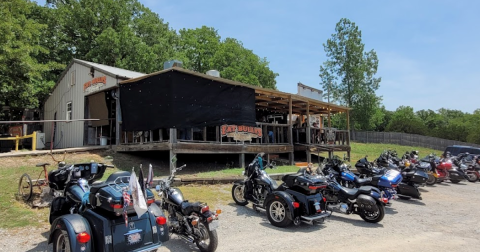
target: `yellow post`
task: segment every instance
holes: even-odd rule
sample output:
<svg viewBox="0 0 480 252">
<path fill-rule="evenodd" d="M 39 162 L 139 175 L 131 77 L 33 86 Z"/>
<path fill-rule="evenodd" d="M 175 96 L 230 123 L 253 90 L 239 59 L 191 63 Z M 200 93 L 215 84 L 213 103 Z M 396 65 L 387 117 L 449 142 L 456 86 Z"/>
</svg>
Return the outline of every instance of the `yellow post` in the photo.
<svg viewBox="0 0 480 252">
<path fill-rule="evenodd" d="M 15 142 L 16 141 L 15 147 L 15 151 L 18 151 L 19 139 L 18 135 L 14 137 L 16 138 Z"/>
<path fill-rule="evenodd" d="M 32 139 L 32 150 L 35 151 L 36 149 L 36 131 L 34 131 L 32 135 L 33 136 Z"/>
</svg>

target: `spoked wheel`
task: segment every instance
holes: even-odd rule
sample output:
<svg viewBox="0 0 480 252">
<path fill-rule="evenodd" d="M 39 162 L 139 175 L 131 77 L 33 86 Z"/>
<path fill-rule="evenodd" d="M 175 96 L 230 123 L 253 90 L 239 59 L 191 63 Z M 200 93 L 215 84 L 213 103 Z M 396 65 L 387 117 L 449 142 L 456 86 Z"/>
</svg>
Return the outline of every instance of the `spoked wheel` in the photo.
<svg viewBox="0 0 480 252">
<path fill-rule="evenodd" d="M 435 184 L 437 179 L 432 175 L 434 174 L 428 174 L 428 178 L 426 182 L 427 185 L 433 185 Z"/>
<path fill-rule="evenodd" d="M 199 222 L 198 225 L 199 236 L 202 238 L 196 241 L 196 243 L 198 248 L 203 252 L 213 252 L 216 250 L 218 243 L 218 237 L 216 231 L 217 230 L 209 230 L 209 229 L 205 223 Z"/>
<path fill-rule="evenodd" d="M 285 203 L 282 199 L 274 199 L 267 204 L 267 216 L 271 224 L 278 227 L 285 227 L 291 224 L 293 222 L 286 215 L 290 213 L 289 212 L 288 208 Z"/>
<path fill-rule="evenodd" d="M 32 182 L 28 174 L 27 175 L 26 173 L 22 175 L 19 181 L 18 191 L 18 195 L 25 201 L 27 201 L 31 199 L 32 195 Z"/>
<path fill-rule="evenodd" d="M 244 206 L 248 204 L 248 201 L 245 199 L 244 195 L 245 187 L 244 185 L 240 185 L 234 184 L 232 188 L 232 197 L 237 205 Z"/>
<path fill-rule="evenodd" d="M 67 231 L 63 230 L 57 230 L 55 233 L 53 243 L 53 252 L 71 252 L 70 246 L 70 242 L 69 237 Z"/>
<path fill-rule="evenodd" d="M 360 213 L 361 218 L 367 222 L 372 223 L 377 223 L 381 221 L 384 217 L 385 213 L 385 210 L 384 205 L 378 202 L 376 203 L 378 210 L 376 211 L 370 211 L 363 209 Z"/>
</svg>

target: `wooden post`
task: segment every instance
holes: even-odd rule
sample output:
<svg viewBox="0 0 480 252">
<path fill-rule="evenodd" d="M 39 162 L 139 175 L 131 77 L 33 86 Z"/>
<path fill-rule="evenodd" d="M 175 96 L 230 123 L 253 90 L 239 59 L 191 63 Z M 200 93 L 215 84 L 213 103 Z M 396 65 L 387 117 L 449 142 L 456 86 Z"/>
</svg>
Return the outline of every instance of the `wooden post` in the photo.
<svg viewBox="0 0 480 252">
<path fill-rule="evenodd" d="M 194 141 L 193 140 L 193 136 L 194 136 L 193 132 L 194 128 L 190 128 L 190 133 L 189 131 L 190 135 L 190 140 Z"/>
<path fill-rule="evenodd" d="M 203 130 L 203 141 L 207 141 L 207 127 L 204 127 Z"/>
<path fill-rule="evenodd" d="M 216 126 L 216 141 L 217 143 L 221 141 L 220 130 L 219 131 L 219 126 Z"/>
<path fill-rule="evenodd" d="M 290 94 L 289 99 L 289 119 L 288 134 L 289 144 L 292 145 L 293 145 L 293 130 L 292 113 L 292 105 L 293 107 L 292 101 L 292 97 Z"/>
<path fill-rule="evenodd" d="M 173 144 L 173 143 L 177 143 L 177 129 L 173 128 L 170 128 L 170 137 L 169 142 Z"/>
<path fill-rule="evenodd" d="M 162 142 L 163 140 L 163 129 L 159 129 L 159 141 Z"/>
<path fill-rule="evenodd" d="M 36 136 L 36 131 L 34 131 L 32 135 L 32 150 L 35 151 L 36 149 L 36 144 L 37 146 L 36 139 L 37 139 Z"/>
<path fill-rule="evenodd" d="M 120 122 L 122 119 L 121 115 L 120 96 L 120 89 L 118 88 L 116 90 L 117 99 L 116 100 L 116 107 L 115 111 L 116 115 L 115 125 L 116 131 L 115 130 L 116 145 L 120 145 L 121 140 L 120 139 L 121 129 Z M 118 86 L 118 84 L 116 85 Z"/>
<path fill-rule="evenodd" d="M 311 144 L 311 129 L 309 121 L 310 115 L 309 107 L 309 103 L 307 100 L 306 117 L 307 115 L 306 119 L 306 123 L 307 127 L 306 128 L 306 132 L 307 144 Z"/>
<path fill-rule="evenodd" d="M 246 154 L 242 153 L 240 154 L 239 155 L 239 164 L 241 168 L 245 168 L 245 155 Z"/>
<path fill-rule="evenodd" d="M 289 161 L 290 165 L 294 165 L 294 152 L 293 151 L 289 153 Z"/>
<path fill-rule="evenodd" d="M 174 149 L 170 149 L 169 153 L 169 157 L 170 171 L 173 171 L 176 167 L 176 162 L 173 163 L 171 162 L 172 158 L 175 154 L 173 150 Z"/>
<path fill-rule="evenodd" d="M 307 156 L 307 163 L 311 163 L 311 154 L 310 149 L 307 148 L 306 152 Z"/>
<path fill-rule="evenodd" d="M 348 108 L 346 112 L 347 120 L 347 127 L 348 135 L 347 142 L 349 146 L 350 144 L 350 127 L 349 122 L 350 124 L 349 117 L 349 111 Z"/>
</svg>

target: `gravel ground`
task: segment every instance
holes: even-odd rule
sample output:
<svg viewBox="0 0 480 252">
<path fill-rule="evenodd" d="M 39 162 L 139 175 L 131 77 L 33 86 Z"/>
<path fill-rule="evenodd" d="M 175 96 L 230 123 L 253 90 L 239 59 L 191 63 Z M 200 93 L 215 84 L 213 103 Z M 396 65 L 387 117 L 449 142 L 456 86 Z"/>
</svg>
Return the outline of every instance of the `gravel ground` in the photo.
<svg viewBox="0 0 480 252">
<path fill-rule="evenodd" d="M 221 252 L 250 251 L 262 252 L 275 251 L 324 251 L 328 249 L 334 249 L 338 251 L 421 251 L 425 252 L 436 251 L 477 251 L 480 244 L 480 203 L 479 199 L 480 183 L 468 183 L 453 184 L 444 182 L 431 187 L 425 187 L 421 188 L 423 200 L 396 200 L 391 207 L 387 207 L 385 219 L 378 224 L 370 224 L 365 222 L 357 215 L 343 215 L 339 213 L 335 213 L 322 224 L 314 226 L 303 224 L 282 229 L 271 226 L 264 212 L 255 212 L 250 205 L 243 207 L 237 206 L 233 203 L 222 207 L 223 212 L 220 218 L 220 226 L 218 230 L 219 243 L 217 251 Z M 46 238 L 49 232 L 48 228 L 32 229 L 0 230 L 0 251 L 52 251 L 51 245 L 47 247 Z M 173 235 L 170 240 L 158 251 L 199 251 L 195 246 L 187 243 Z"/>
</svg>

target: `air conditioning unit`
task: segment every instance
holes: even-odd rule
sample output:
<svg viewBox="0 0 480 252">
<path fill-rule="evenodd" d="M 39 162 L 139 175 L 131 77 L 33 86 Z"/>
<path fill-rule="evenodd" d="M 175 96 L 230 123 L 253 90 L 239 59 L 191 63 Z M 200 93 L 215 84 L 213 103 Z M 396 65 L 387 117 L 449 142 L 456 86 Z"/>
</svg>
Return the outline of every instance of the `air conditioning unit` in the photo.
<svg viewBox="0 0 480 252">
<path fill-rule="evenodd" d="M 45 147 L 45 133 L 39 132 L 37 132 L 36 135 L 36 148 L 37 150 L 42 149 L 46 148 Z"/>
</svg>

